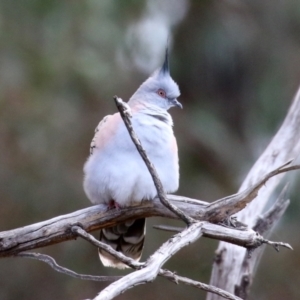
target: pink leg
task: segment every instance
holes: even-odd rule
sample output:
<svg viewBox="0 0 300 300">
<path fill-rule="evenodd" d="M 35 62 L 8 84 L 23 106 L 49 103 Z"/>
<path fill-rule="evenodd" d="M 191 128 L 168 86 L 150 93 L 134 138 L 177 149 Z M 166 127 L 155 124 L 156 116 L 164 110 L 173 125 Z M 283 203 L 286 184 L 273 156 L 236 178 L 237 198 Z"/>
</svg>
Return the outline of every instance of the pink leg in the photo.
<svg viewBox="0 0 300 300">
<path fill-rule="evenodd" d="M 114 209 L 120 209 L 121 208 L 119 204 L 114 200 L 110 200 L 108 206 L 108 208 L 109 210 Z"/>
</svg>

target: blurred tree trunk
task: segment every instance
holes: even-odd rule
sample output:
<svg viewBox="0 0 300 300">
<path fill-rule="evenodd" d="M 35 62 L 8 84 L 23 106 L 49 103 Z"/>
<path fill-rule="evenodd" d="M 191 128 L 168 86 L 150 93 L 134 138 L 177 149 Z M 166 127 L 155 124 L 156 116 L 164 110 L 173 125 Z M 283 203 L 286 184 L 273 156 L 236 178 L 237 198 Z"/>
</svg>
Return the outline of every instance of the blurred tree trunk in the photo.
<svg viewBox="0 0 300 300">
<path fill-rule="evenodd" d="M 281 127 L 264 152 L 254 165 L 241 186 L 239 190 L 244 190 L 270 170 L 283 163 L 291 159 L 295 159 L 299 155 L 300 149 L 300 89 L 297 94 Z M 218 287 L 243 298 L 247 298 L 252 281 L 253 283 L 254 272 L 258 263 L 260 255 L 254 255 L 249 259 L 244 248 L 223 242 L 220 242 L 214 263 L 210 283 L 212 285 Z M 236 215 L 238 220 L 246 224 L 251 228 L 255 227 L 257 220 L 265 210 L 271 195 L 282 180 L 283 175 L 273 178 L 261 189 L 256 199 L 250 203 L 247 207 Z M 213 300 L 222 299 L 219 296 L 209 293 L 206 300 Z M 247 260 L 248 267 L 244 268 Z"/>
</svg>

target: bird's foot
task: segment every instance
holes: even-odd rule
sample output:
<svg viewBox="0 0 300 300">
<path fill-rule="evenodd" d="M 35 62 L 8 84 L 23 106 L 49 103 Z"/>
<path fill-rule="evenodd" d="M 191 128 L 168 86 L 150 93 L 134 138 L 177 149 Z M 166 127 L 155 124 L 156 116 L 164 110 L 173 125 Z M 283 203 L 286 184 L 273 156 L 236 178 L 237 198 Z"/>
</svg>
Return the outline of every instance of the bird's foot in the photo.
<svg viewBox="0 0 300 300">
<path fill-rule="evenodd" d="M 122 207 L 114 200 L 110 200 L 108 204 L 108 210 L 115 209 L 119 209 Z"/>
</svg>

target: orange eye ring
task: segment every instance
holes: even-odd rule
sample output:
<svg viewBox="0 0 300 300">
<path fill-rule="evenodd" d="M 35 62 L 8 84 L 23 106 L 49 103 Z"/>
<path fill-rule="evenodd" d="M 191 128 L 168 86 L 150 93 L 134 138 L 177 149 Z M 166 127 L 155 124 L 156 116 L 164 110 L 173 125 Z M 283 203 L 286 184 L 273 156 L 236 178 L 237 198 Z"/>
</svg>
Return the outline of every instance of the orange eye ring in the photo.
<svg viewBox="0 0 300 300">
<path fill-rule="evenodd" d="M 163 98 L 166 98 L 166 93 L 163 89 L 159 89 L 157 92 L 158 95 Z"/>
</svg>

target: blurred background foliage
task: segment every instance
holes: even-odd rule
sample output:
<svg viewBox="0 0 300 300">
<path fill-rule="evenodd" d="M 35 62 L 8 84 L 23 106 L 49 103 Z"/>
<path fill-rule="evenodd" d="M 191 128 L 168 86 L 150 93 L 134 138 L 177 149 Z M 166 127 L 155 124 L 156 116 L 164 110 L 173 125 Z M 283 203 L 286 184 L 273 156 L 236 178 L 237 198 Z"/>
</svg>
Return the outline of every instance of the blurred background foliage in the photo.
<svg viewBox="0 0 300 300">
<path fill-rule="evenodd" d="M 300 2 L 295 0 L 277 1 L 236 1 L 146 0 L 110 1 L 1 0 L 0 6 L 0 230 L 6 230 L 41 221 L 91 205 L 82 191 L 82 167 L 89 152 L 89 146 L 94 129 L 102 117 L 116 111 L 112 98 L 115 94 L 127 100 L 138 86 L 161 64 L 168 35 L 171 49 L 171 73 L 181 88 L 184 110 L 172 110 L 180 154 L 181 178 L 179 194 L 210 201 L 236 192 L 249 169 L 264 149 L 282 122 L 300 81 Z M 268 248 L 258 270 L 250 299 L 299 299 L 300 260 L 299 219 L 300 214 L 298 188 L 300 175 L 297 180 L 290 176 L 291 206 L 271 238 L 290 242 L 296 250 L 277 253 Z M 80 281 L 55 272 L 43 263 L 19 258 L 5 258 L 0 261 L 0 299 L 81 299 L 94 297 L 107 283 Z M 79 239 L 39 250 L 53 256 L 59 263 L 80 273 L 95 274 L 119 274 L 123 272 L 103 268 L 98 259 L 96 249 Z M 201 281 L 208 282 L 217 241 L 202 239 L 180 252 L 166 265 L 169 269 Z M 205 293 L 182 285 L 175 285 L 159 277 L 154 283 L 137 287 L 122 295 L 120 299 L 205 299 Z M 144 257 L 148 256 L 170 235 L 153 230 L 150 225 L 168 221 L 150 219 Z"/>
</svg>

